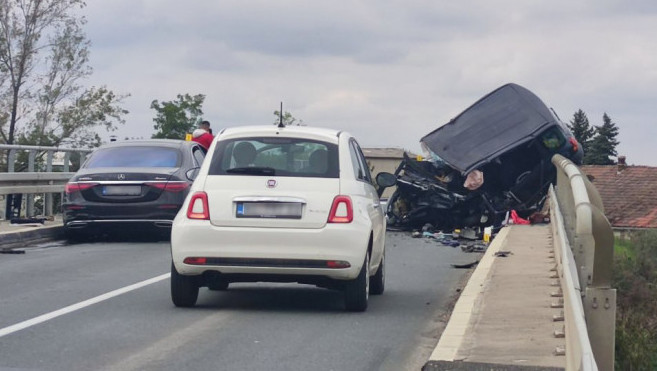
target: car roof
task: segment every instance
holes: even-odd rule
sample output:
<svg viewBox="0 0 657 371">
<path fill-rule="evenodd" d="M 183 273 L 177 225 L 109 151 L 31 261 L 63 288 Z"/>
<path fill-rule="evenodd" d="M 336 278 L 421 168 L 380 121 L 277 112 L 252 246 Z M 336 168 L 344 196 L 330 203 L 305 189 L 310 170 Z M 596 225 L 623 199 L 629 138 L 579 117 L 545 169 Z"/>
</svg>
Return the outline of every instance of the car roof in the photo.
<svg viewBox="0 0 657 371">
<path fill-rule="evenodd" d="M 549 127 L 561 123 L 556 116 L 534 93 L 519 85 L 510 83 L 500 87 L 483 97 L 446 124 L 425 135 L 420 141 L 452 167 L 466 174 L 506 152 L 532 139 Z"/>
<path fill-rule="evenodd" d="M 183 140 L 171 139 L 141 139 L 137 140 L 118 141 L 107 143 L 98 148 L 130 147 L 139 146 L 146 146 L 165 147 L 178 148 L 188 143 L 193 144 L 193 142 L 187 142 Z"/>
<path fill-rule="evenodd" d="M 260 126 L 240 126 L 223 129 L 217 136 L 221 139 L 219 140 L 246 137 L 252 137 L 265 136 L 280 135 L 285 137 L 304 138 L 312 139 L 332 143 L 338 143 L 338 138 L 342 135 L 350 135 L 343 131 L 333 129 L 305 126 L 287 126 L 282 128 L 275 125 Z"/>
</svg>

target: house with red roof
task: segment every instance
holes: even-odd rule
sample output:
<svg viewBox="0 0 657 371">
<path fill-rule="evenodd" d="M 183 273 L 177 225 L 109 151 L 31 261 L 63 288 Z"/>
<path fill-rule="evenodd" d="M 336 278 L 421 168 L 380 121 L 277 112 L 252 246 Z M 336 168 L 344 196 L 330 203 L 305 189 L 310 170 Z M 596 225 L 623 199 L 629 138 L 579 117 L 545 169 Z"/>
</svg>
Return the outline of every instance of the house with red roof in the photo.
<svg viewBox="0 0 657 371">
<path fill-rule="evenodd" d="M 614 229 L 638 229 L 657 228 L 657 167 L 626 165 L 625 158 L 620 156 L 618 165 L 581 165 L 581 169 L 591 180 L 599 192 L 603 202 L 606 216 Z"/>
</svg>

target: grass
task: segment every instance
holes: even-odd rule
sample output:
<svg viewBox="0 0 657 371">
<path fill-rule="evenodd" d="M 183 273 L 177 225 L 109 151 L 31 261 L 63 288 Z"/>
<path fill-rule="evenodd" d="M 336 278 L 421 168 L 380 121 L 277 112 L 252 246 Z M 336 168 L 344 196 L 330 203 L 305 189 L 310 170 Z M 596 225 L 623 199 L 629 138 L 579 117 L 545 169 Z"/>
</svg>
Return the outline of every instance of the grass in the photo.
<svg viewBox="0 0 657 371">
<path fill-rule="evenodd" d="M 614 280 L 611 286 L 617 289 L 617 306 L 615 364 L 616 370 L 657 370 L 657 230 L 636 232 L 629 240 L 616 240 L 615 246 L 614 269 Z"/>
</svg>

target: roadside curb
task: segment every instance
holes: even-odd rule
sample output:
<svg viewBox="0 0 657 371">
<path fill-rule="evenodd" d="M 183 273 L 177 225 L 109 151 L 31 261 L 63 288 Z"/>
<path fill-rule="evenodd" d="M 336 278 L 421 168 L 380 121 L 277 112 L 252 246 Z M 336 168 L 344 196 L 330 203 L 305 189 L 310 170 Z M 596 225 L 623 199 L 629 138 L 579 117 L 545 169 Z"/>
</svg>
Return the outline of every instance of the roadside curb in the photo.
<svg viewBox="0 0 657 371">
<path fill-rule="evenodd" d="M 64 229 L 63 225 L 45 225 L 47 226 L 27 227 L 10 227 L 17 230 L 5 231 L 0 232 L 0 250 L 8 250 L 25 247 L 35 243 L 44 242 L 51 240 L 63 238 L 64 234 Z"/>
<path fill-rule="evenodd" d="M 495 253 L 499 251 L 505 242 L 510 229 L 508 226 L 500 230 L 486 250 L 484 255 L 478 264 L 461 294 L 454 307 L 448 323 L 428 361 L 423 368 L 423 370 L 461 370 L 454 362 L 457 361 L 457 355 L 470 323 L 473 312 L 477 310 L 487 280 L 489 279 L 491 268 L 495 260 Z"/>
</svg>

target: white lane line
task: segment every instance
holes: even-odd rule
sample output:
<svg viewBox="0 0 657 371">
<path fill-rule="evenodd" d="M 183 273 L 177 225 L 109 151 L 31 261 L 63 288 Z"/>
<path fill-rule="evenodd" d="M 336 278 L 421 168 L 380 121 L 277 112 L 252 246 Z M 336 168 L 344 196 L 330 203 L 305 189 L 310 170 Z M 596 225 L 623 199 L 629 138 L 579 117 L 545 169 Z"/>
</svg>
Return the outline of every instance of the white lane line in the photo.
<svg viewBox="0 0 657 371">
<path fill-rule="evenodd" d="M 171 273 L 166 273 L 159 276 L 136 283 L 95 297 L 66 307 L 10 326 L 0 329 L 0 337 L 2 337 L 24 329 L 47 321 L 89 306 L 140 288 L 169 278 Z"/>
</svg>

